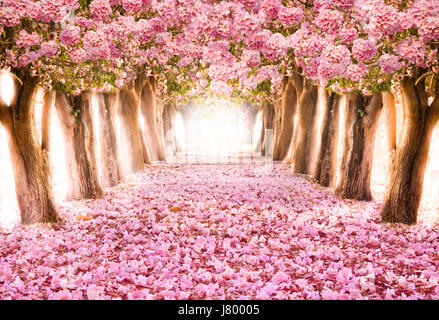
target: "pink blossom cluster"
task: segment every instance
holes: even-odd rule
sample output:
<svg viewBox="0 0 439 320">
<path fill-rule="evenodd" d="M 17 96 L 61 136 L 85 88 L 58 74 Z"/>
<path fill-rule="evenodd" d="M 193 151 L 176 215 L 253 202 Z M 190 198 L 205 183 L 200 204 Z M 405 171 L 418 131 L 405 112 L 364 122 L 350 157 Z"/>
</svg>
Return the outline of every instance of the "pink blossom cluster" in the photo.
<svg viewBox="0 0 439 320">
<path fill-rule="evenodd" d="M 278 60 L 285 56 L 288 48 L 288 44 L 287 39 L 282 34 L 278 33 L 274 33 L 270 37 L 261 51 L 268 60 L 274 61 Z"/>
<path fill-rule="evenodd" d="M 121 0 L 123 8 L 127 11 L 130 12 L 134 12 L 140 10 L 143 6 L 143 0 Z"/>
<path fill-rule="evenodd" d="M 25 30 L 21 30 L 19 34 L 19 36 L 16 42 L 16 46 L 19 48 L 29 49 L 34 46 L 39 45 L 42 40 L 42 38 L 38 33 L 34 32 L 30 34 Z"/>
<path fill-rule="evenodd" d="M 47 23 L 52 21 L 55 22 L 61 22 L 69 13 L 69 12 L 65 3 L 65 0 L 41 0 L 34 3 L 33 8 L 36 16 L 35 18 L 39 20 Z"/>
<path fill-rule="evenodd" d="M 379 0 L 374 3 L 373 9 L 371 11 L 370 24 L 369 26 L 371 35 L 379 37 L 392 34 L 397 32 L 402 31 L 400 20 L 400 15 L 398 11 L 394 6 L 390 5 L 386 5 L 383 0 Z"/>
<path fill-rule="evenodd" d="M 367 66 L 363 63 L 361 62 L 358 64 L 353 64 L 348 66 L 346 70 L 346 74 L 347 78 L 353 81 L 360 81 L 368 72 L 369 71 Z"/>
<path fill-rule="evenodd" d="M 58 50 L 58 45 L 55 41 L 51 40 L 51 41 L 41 43 L 39 52 L 37 53 L 41 56 L 43 56 L 49 59 L 53 58 L 56 54 Z"/>
<path fill-rule="evenodd" d="M 373 59 L 376 56 L 377 52 L 377 48 L 376 43 L 372 40 L 363 39 L 359 38 L 360 39 L 357 39 L 353 42 L 352 53 L 354 57 L 360 61 L 366 62 Z"/>
<path fill-rule="evenodd" d="M 425 64 L 426 48 L 424 43 L 420 40 L 412 37 L 413 38 L 408 38 L 398 43 L 395 49 L 396 53 L 403 59 L 412 64 L 423 67 Z"/>
<path fill-rule="evenodd" d="M 242 61 L 248 66 L 251 67 L 258 67 L 261 61 L 260 56 L 260 52 L 255 50 L 246 50 L 248 49 L 244 50 L 241 56 Z"/>
<path fill-rule="evenodd" d="M 402 66 L 397 56 L 389 54 L 383 54 L 379 59 L 380 69 L 381 67 L 382 72 L 387 73 L 392 73 L 401 69 Z"/>
<path fill-rule="evenodd" d="M 108 18 L 112 10 L 111 7 L 109 0 L 93 0 L 90 4 L 90 13 L 93 18 L 94 19 L 100 21 L 104 20 Z"/>
<path fill-rule="evenodd" d="M 281 22 L 286 26 L 289 27 L 299 24 L 301 22 L 304 15 L 303 8 L 299 7 L 293 7 L 289 8 L 282 6 L 280 10 L 279 9 L 278 20 Z"/>
<path fill-rule="evenodd" d="M 328 34 L 333 34 L 337 33 L 340 29 L 342 25 L 343 20 L 343 16 L 341 12 L 336 10 L 322 9 L 316 18 L 315 23 L 317 27 L 318 27 L 324 32 Z"/>
<path fill-rule="evenodd" d="M 270 20 L 277 19 L 278 17 L 279 11 L 281 10 L 282 4 L 280 0 L 263 0 L 262 3 L 261 7 L 261 11 L 265 14 L 266 18 L 266 19 Z"/>
<path fill-rule="evenodd" d="M 87 54 L 85 50 L 81 48 L 75 48 L 70 51 L 70 59 L 75 63 L 80 63 L 86 60 L 87 58 Z"/>
<path fill-rule="evenodd" d="M 60 39 L 65 45 L 70 46 L 76 45 L 79 41 L 81 36 L 81 31 L 79 27 L 77 26 L 72 26 L 62 30 L 60 34 Z"/>
</svg>

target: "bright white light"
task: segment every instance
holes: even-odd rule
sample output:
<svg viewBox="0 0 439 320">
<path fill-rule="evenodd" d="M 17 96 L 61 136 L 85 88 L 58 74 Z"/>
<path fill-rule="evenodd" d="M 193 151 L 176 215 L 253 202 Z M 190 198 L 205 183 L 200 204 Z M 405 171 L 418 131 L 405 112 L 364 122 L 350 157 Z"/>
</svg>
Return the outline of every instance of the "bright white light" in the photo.
<svg viewBox="0 0 439 320">
<path fill-rule="evenodd" d="M 9 106 L 11 104 L 14 97 L 15 92 L 15 86 L 14 81 L 12 77 L 8 72 L 1 70 L 0 71 L 0 99 Z"/>
<path fill-rule="evenodd" d="M 183 119 L 183 117 L 180 112 L 176 112 L 175 121 L 175 134 L 177 142 L 180 146 L 185 146 L 186 142 L 185 131 Z"/>
<path fill-rule="evenodd" d="M 223 159 L 225 155 L 238 152 L 246 152 L 251 151 L 251 146 L 245 141 L 247 126 L 245 115 L 239 107 L 227 101 L 217 100 L 212 101 L 207 101 L 204 105 L 200 105 L 192 114 L 192 118 L 190 122 L 189 135 L 186 139 L 186 150 L 191 153 L 205 153 L 216 156 L 220 159 Z"/>
</svg>

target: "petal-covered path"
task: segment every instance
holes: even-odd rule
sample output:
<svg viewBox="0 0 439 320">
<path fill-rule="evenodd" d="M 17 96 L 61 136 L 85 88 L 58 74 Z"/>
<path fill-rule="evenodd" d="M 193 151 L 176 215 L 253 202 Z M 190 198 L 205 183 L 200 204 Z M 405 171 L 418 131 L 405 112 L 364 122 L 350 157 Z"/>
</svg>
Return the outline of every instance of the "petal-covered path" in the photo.
<svg viewBox="0 0 439 320">
<path fill-rule="evenodd" d="M 150 167 L 143 173 L 128 177 L 124 183 L 106 193 L 104 199 L 61 204 L 60 210 L 66 222 L 62 225 L 51 227 L 43 225 L 17 227 L 11 232 L 0 232 L 0 299 L 27 299 L 207 299 L 360 299 L 401 298 L 420 299 L 439 298 L 439 228 L 422 224 L 411 227 L 382 225 L 378 223 L 379 204 L 373 203 L 350 203 L 337 199 L 330 190 L 319 188 L 303 177 L 294 176 L 286 165 L 247 159 L 228 157 L 229 163 L 177 163 Z"/>
</svg>

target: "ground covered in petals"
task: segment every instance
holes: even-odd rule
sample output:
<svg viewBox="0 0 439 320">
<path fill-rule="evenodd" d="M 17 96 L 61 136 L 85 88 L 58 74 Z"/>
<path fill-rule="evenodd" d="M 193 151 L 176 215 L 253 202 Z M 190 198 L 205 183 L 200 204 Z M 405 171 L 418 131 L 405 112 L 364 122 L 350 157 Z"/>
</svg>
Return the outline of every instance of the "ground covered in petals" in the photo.
<svg viewBox="0 0 439 320">
<path fill-rule="evenodd" d="M 383 225 L 379 223 L 379 205 L 375 203 L 355 203 L 338 200 L 330 190 L 320 188 L 303 177 L 293 175 L 286 165 L 247 159 L 228 157 L 229 163 L 197 163 L 193 161 L 153 166 L 142 173 L 128 177 L 124 183 L 106 192 L 104 199 L 61 204 L 60 211 L 65 220 L 65 224 L 53 226 L 18 226 L 11 232 L 0 232 L 0 299 L 317 299 L 439 299 L 439 228 L 433 225 L 421 224 L 412 227 Z"/>
</svg>

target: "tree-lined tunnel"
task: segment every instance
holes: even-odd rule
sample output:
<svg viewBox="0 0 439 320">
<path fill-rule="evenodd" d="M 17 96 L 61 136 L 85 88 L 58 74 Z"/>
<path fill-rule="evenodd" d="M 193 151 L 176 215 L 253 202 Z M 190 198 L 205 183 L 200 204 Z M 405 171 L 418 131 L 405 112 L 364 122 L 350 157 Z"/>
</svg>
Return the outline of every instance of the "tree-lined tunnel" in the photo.
<svg viewBox="0 0 439 320">
<path fill-rule="evenodd" d="M 439 0 L 384 1 L 354 0 L 321 1 L 271 0 L 252 1 L 156 0 L 2 0 L 0 10 L 0 299 L 439 299 L 439 201 L 439 124 Z"/>
</svg>

